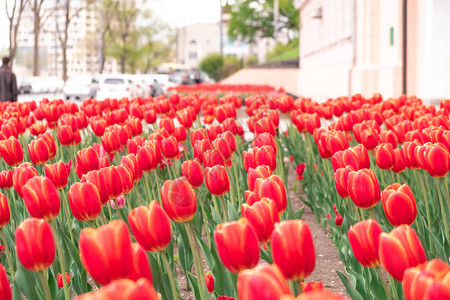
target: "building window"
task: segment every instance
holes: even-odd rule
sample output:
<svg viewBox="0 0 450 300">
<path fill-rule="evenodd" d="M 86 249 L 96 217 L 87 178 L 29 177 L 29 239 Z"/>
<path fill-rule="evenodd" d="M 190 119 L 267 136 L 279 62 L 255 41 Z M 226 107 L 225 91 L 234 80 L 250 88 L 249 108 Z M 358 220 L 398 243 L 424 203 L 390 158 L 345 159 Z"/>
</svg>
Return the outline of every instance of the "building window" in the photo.
<svg viewBox="0 0 450 300">
<path fill-rule="evenodd" d="M 196 41 L 195 40 L 191 40 L 190 43 L 191 45 L 195 45 L 196 43 Z"/>
<path fill-rule="evenodd" d="M 193 52 L 189 53 L 189 59 L 192 60 L 196 60 L 197 58 L 197 53 Z"/>
</svg>

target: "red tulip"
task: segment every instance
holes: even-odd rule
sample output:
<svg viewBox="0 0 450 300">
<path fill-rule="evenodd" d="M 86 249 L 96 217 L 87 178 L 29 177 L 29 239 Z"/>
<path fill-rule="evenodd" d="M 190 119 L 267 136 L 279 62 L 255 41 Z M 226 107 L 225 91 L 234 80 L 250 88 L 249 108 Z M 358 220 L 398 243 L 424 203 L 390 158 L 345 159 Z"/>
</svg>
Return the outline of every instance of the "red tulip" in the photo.
<svg viewBox="0 0 450 300">
<path fill-rule="evenodd" d="M 76 300 L 113 300 L 117 299 L 119 294 L 122 299 L 145 300 L 160 300 L 159 296 L 154 289 L 150 281 L 144 278 L 140 278 L 137 282 L 127 279 L 121 279 L 112 281 L 111 283 L 97 290 L 77 297 Z"/>
<path fill-rule="evenodd" d="M 3 193 L 0 192 L 0 229 L 7 225 L 9 223 L 10 219 L 10 211 L 8 201 L 6 197 Z"/>
<path fill-rule="evenodd" d="M 146 279 L 150 282 L 152 282 L 152 273 L 150 265 L 147 254 L 143 248 L 137 243 L 132 243 L 131 245 L 132 251 L 132 255 L 133 263 L 131 272 L 130 279 L 137 281 L 142 278 Z"/>
<path fill-rule="evenodd" d="M 218 137 L 213 141 L 213 146 L 220 152 L 221 152 L 224 157 L 225 161 L 227 161 L 231 158 L 233 153 L 231 150 L 231 148 L 227 141 L 224 138 Z"/>
<path fill-rule="evenodd" d="M 55 141 L 53 136 L 50 132 L 46 132 L 45 134 L 39 136 L 39 139 L 42 139 L 47 143 L 49 151 L 49 159 L 53 159 L 56 155 L 57 149 Z"/>
<path fill-rule="evenodd" d="M 149 207 L 140 206 L 133 209 L 128 216 L 128 221 L 131 229 L 136 240 L 146 251 L 155 252 L 159 252 L 165 249 L 169 244 L 171 240 L 171 226 L 170 221 L 166 213 L 160 206 L 156 200 L 151 200 Z"/>
<path fill-rule="evenodd" d="M 155 123 L 157 119 L 156 112 L 156 111 L 152 109 L 144 112 L 144 117 L 145 121 L 149 124 L 151 124 Z"/>
<path fill-rule="evenodd" d="M 23 151 L 20 142 L 14 137 L 10 137 L 6 140 L 0 141 L 0 154 L 8 165 L 12 166 L 16 166 L 20 164 L 23 160 Z"/>
<path fill-rule="evenodd" d="M 276 132 L 276 127 L 272 121 L 269 117 L 264 117 L 260 119 L 254 124 L 255 128 L 255 133 L 258 134 L 263 133 L 267 133 L 273 136 L 275 136 Z"/>
<path fill-rule="evenodd" d="M 140 136 L 137 136 L 132 139 L 128 140 L 127 144 L 127 148 L 128 152 L 133 154 L 137 155 L 138 152 L 145 140 L 144 138 Z"/>
<path fill-rule="evenodd" d="M 260 148 L 254 148 L 257 149 L 255 155 L 255 166 L 264 165 L 266 165 L 270 167 L 272 171 L 275 171 L 276 167 L 276 155 L 274 149 L 270 146 L 264 145 L 266 146 L 264 146 Z"/>
<path fill-rule="evenodd" d="M 100 169 L 99 172 L 100 183 L 105 185 L 109 195 L 109 199 L 111 200 L 115 199 L 121 195 L 123 191 L 122 180 L 122 174 L 119 173 L 119 168 L 112 166 Z M 128 174 L 129 178 L 132 184 L 131 174 Z M 124 170 L 125 173 L 129 170 Z M 100 194 L 102 192 L 99 190 Z M 97 185 L 98 188 L 98 184 Z"/>
<path fill-rule="evenodd" d="M 127 156 L 122 156 L 121 159 L 121 164 L 125 166 L 130 170 L 133 177 L 133 183 L 135 183 L 139 182 L 143 175 L 143 171 L 140 166 L 137 159 L 136 155 L 132 154 L 128 154 Z"/>
<path fill-rule="evenodd" d="M 279 267 L 275 264 L 271 265 L 264 263 L 253 269 L 245 270 L 239 273 L 238 278 L 237 286 L 239 298 L 241 300 L 251 300 L 255 299 L 262 300 L 278 300 L 287 299 L 284 297 L 291 294 L 288 284 Z"/>
<path fill-rule="evenodd" d="M 249 169 L 247 175 L 247 183 L 250 191 L 254 191 L 256 178 L 260 178 L 265 179 L 271 176 L 272 175 L 272 171 L 269 166 L 265 165 L 260 165 L 255 168 L 256 169 L 250 168 Z"/>
<path fill-rule="evenodd" d="M 84 175 L 81 179 L 81 183 L 88 182 L 92 183 L 97 188 L 97 192 L 99 193 L 101 205 L 102 205 L 106 204 L 109 199 L 109 185 L 106 181 L 106 176 L 100 176 L 100 172 L 97 170 L 93 170 Z"/>
<path fill-rule="evenodd" d="M 396 280 L 402 281 L 405 270 L 409 268 L 414 267 L 426 261 L 426 256 L 422 246 L 414 230 L 408 225 L 400 225 L 394 229 L 389 233 L 381 233 L 379 241 L 379 252 L 380 262 L 389 274 Z"/>
<path fill-rule="evenodd" d="M 278 210 L 274 201 L 268 198 L 262 198 L 261 200 L 250 205 L 246 203 L 242 205 L 241 209 L 243 217 L 247 219 L 257 235 L 259 241 L 265 243 L 269 241 L 275 225 L 279 220 Z"/>
<path fill-rule="evenodd" d="M 404 224 L 411 225 L 414 221 L 417 214 L 416 201 L 411 189 L 407 184 L 401 185 L 397 183 L 388 186 L 381 194 L 382 205 L 386 216 L 389 221 L 392 225 L 397 226 Z"/>
<path fill-rule="evenodd" d="M 380 264 L 379 259 L 379 236 L 383 231 L 378 223 L 372 219 L 361 221 L 350 227 L 348 234 L 349 241 L 352 248 L 354 254 L 359 263 L 366 267 L 375 267 Z"/>
<path fill-rule="evenodd" d="M 96 229 L 90 228 L 84 228 L 81 232 L 79 242 L 80 256 L 82 264 L 95 281 L 103 285 L 109 284 L 112 280 L 130 277 L 133 263 L 131 241 L 126 223 L 120 220 L 113 220 L 108 224 L 101 226 Z"/>
<path fill-rule="evenodd" d="M 191 220 L 194 216 L 196 211 L 197 203 L 197 199 L 194 191 L 192 187 L 185 177 L 181 177 L 174 180 L 169 180 L 165 181 L 161 189 L 161 196 L 163 207 L 167 214 L 173 221 L 178 222 L 186 222 Z"/>
<path fill-rule="evenodd" d="M 393 172 L 400 173 L 404 171 L 407 165 L 406 160 L 404 156 L 404 152 L 402 149 L 396 148 L 398 149 L 394 149 L 395 162 L 393 168 L 391 169 Z"/>
<path fill-rule="evenodd" d="M 263 134 L 258 134 L 254 137 L 252 145 L 254 148 L 256 147 L 260 148 L 266 145 L 272 147 L 276 155 L 277 150 L 277 146 L 276 145 L 274 136 L 271 135 L 267 133 L 261 133 Z"/>
<path fill-rule="evenodd" d="M 62 125 L 58 127 L 58 138 L 61 144 L 65 146 L 69 146 L 69 145 L 73 144 L 74 140 L 74 136 L 72 128 L 68 125 Z"/>
<path fill-rule="evenodd" d="M 118 152 L 121 146 L 121 142 L 118 129 L 114 128 L 110 130 L 107 130 L 111 127 L 108 127 L 105 131 L 101 138 L 102 144 L 105 150 L 109 153 L 114 153 Z"/>
<path fill-rule="evenodd" d="M 396 148 L 398 143 L 398 139 L 396 135 L 393 131 L 389 130 L 382 130 L 380 133 L 380 142 L 383 143 L 388 143 L 392 145 L 394 149 L 395 148 Z"/>
<path fill-rule="evenodd" d="M 336 170 L 334 176 L 335 182 L 335 186 L 338 193 L 342 198 L 346 198 L 350 197 L 347 184 L 348 182 L 348 177 L 350 173 L 354 171 L 353 167 L 349 165 L 350 166 L 348 166 L 344 168 L 340 168 Z"/>
<path fill-rule="evenodd" d="M 75 218 L 81 221 L 91 221 L 97 218 L 101 211 L 101 206 L 100 195 L 95 185 L 90 182 L 86 182 L 82 183 L 76 182 L 69 188 L 68 196 L 70 208 Z"/>
<path fill-rule="evenodd" d="M 280 177 L 276 175 L 272 175 L 265 179 L 260 178 L 256 179 L 255 184 L 255 190 L 256 198 L 259 199 L 266 197 L 275 201 L 280 216 L 285 211 L 287 206 L 286 189 L 284 183 Z"/>
<path fill-rule="evenodd" d="M 21 223 L 16 229 L 15 234 L 15 239 L 17 255 L 20 261 L 25 268 L 31 271 L 41 271 L 47 269 L 52 264 L 55 257 L 55 245 L 51 228 L 47 221 L 40 219 L 32 218 L 28 218 Z"/>
<path fill-rule="evenodd" d="M 6 272 L 3 266 L 3 265 L 0 264 L 0 298 L 6 300 L 11 300 L 12 298 L 11 288 L 8 279 Z"/>
<path fill-rule="evenodd" d="M 362 170 L 350 172 L 348 176 L 347 188 L 351 198 L 355 205 L 361 208 L 368 209 L 373 207 L 377 205 L 380 200 L 380 189 L 377 178 L 374 173 L 371 169 L 362 169 Z"/>
<path fill-rule="evenodd" d="M 59 288 L 63 288 L 64 284 L 63 279 L 66 283 L 66 285 L 70 283 L 70 276 L 66 271 L 64 278 L 63 275 L 60 273 L 58 273 L 57 276 L 57 284 Z"/>
<path fill-rule="evenodd" d="M 33 165 L 27 162 L 13 169 L 13 184 L 14 188 L 20 197 L 22 197 L 22 188 L 26 183 L 28 180 L 36 176 L 38 176 L 38 172 L 37 171 Z"/>
<path fill-rule="evenodd" d="M 49 150 L 47 142 L 43 139 L 38 139 L 36 140 L 32 140 L 30 144 L 28 146 L 28 150 L 30 158 L 33 163 L 37 165 L 41 165 L 47 162 L 50 158 L 50 150 Z"/>
<path fill-rule="evenodd" d="M 166 158 L 171 159 L 178 157 L 179 153 L 178 143 L 177 139 L 173 136 L 169 136 L 171 137 L 165 138 L 163 139 L 161 143 L 161 148 L 163 153 Z"/>
<path fill-rule="evenodd" d="M 151 143 L 145 142 L 141 148 L 138 151 L 137 157 L 138 163 L 143 171 L 148 172 L 153 170 L 156 169 L 159 164 L 161 160 L 161 154 L 160 147 L 158 142 L 153 142 Z"/>
<path fill-rule="evenodd" d="M 169 134 L 171 135 L 173 134 L 175 130 L 175 126 L 173 120 L 170 118 L 162 118 L 159 123 L 159 127 L 162 128 L 166 129 Z"/>
<path fill-rule="evenodd" d="M 302 293 L 306 293 L 317 292 L 323 291 L 323 283 L 320 281 L 316 281 L 318 282 L 311 282 L 303 283 L 305 282 L 300 282 L 302 290 Z"/>
<path fill-rule="evenodd" d="M 202 161 L 204 166 L 204 168 L 210 167 L 210 168 L 218 165 L 225 166 L 225 159 L 221 152 L 216 149 L 211 149 L 213 150 L 207 150 L 207 151 L 203 153 Z"/>
<path fill-rule="evenodd" d="M 60 209 L 60 200 L 59 195 L 55 187 L 51 181 L 46 177 L 39 176 L 35 176 L 27 181 L 26 183 L 22 188 L 22 192 L 24 201 L 28 211 L 32 217 L 37 218 L 42 218 L 48 221 L 55 219 L 59 213 Z"/>
<path fill-rule="evenodd" d="M 209 293 L 213 293 L 214 291 L 214 278 L 212 274 L 210 273 L 206 274 L 204 274 L 205 284 L 207 288 Z"/>
<path fill-rule="evenodd" d="M 65 187 L 67 183 L 70 171 L 70 170 L 64 162 L 60 161 L 56 163 L 48 166 L 47 163 L 44 167 L 45 172 L 45 176 L 50 179 L 50 181 L 54 184 L 57 189 L 58 190 L 59 190 Z"/>
<path fill-rule="evenodd" d="M 201 186 L 203 182 L 203 170 L 201 165 L 198 160 L 186 160 L 188 161 L 184 161 L 181 165 L 181 175 L 185 177 L 189 182 L 192 186 L 195 189 Z"/>
<path fill-rule="evenodd" d="M 237 221 L 230 222 L 217 225 L 216 230 L 214 233 L 214 238 L 219 255 L 225 267 L 227 267 L 232 273 L 237 273 L 243 270 L 255 267 L 259 260 L 259 256 L 260 252 L 257 237 L 248 220 L 242 218 Z"/>
<path fill-rule="evenodd" d="M 194 157 L 198 159 L 203 163 L 203 158 L 205 152 L 206 154 L 206 151 L 214 149 L 214 148 L 211 142 L 207 139 L 203 139 L 203 140 L 196 141 L 193 149 Z"/>
<path fill-rule="evenodd" d="M 434 259 L 425 263 L 412 268 L 407 269 L 404 274 L 402 285 L 404 294 L 406 300 L 413 300 L 450 299 L 450 268 L 448 264 L 438 259 Z"/>
<path fill-rule="evenodd" d="M 215 167 L 209 168 L 209 167 L 205 169 L 205 183 L 208 189 L 213 195 L 218 196 L 222 196 L 227 193 L 228 193 L 230 189 L 229 185 L 229 181 L 226 169 L 225 167 L 220 165 L 213 166 Z"/>
<path fill-rule="evenodd" d="M 369 128 L 362 131 L 361 136 L 361 143 L 369 150 L 371 150 L 375 148 L 379 143 L 380 142 L 379 131 L 373 128 Z"/>
<path fill-rule="evenodd" d="M 1 171 L 0 174 L 0 189 L 8 189 L 12 187 L 13 185 L 13 172 L 10 170 L 6 171 Z"/>
<path fill-rule="evenodd" d="M 374 154 L 376 163 L 380 169 L 387 170 L 389 170 L 394 166 L 395 162 L 395 158 L 394 149 L 391 143 L 383 143 L 375 147 Z"/>
<path fill-rule="evenodd" d="M 205 129 L 204 128 L 200 128 L 196 130 L 192 130 L 190 131 L 190 135 L 191 145 L 194 146 L 198 140 L 199 141 L 200 141 L 204 139 L 207 139 L 207 133 Z"/>
<path fill-rule="evenodd" d="M 302 280 L 313 272 L 315 265 L 315 251 L 311 232 L 308 225 L 303 220 L 290 220 L 277 223 L 271 237 L 271 250 L 274 263 L 279 266 L 286 279 L 298 280 Z"/>
<path fill-rule="evenodd" d="M 82 175 L 87 173 L 90 171 L 99 169 L 99 155 L 97 151 L 91 146 L 90 147 L 82 149 L 77 153 L 76 158 L 76 168 L 77 176 L 81 179 Z"/>
</svg>

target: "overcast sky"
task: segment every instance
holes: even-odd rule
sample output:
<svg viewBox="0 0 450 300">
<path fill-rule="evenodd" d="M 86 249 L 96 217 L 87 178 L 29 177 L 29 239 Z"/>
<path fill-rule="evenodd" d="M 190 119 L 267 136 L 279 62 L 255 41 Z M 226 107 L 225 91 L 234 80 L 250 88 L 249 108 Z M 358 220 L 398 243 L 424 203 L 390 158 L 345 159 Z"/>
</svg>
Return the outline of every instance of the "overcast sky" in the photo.
<svg viewBox="0 0 450 300">
<path fill-rule="evenodd" d="M 157 16 L 170 25 L 175 28 L 199 22 L 217 22 L 219 19 L 219 14 L 220 10 L 219 5 L 219 0 L 147 0 L 146 2 L 148 7 L 152 9 Z M 9 45 L 9 40 L 8 36 L 9 30 L 9 24 L 6 15 L 4 5 L 4 0 L 0 0 L 3 5 L 0 6 L 0 51 L 7 48 Z"/>
</svg>

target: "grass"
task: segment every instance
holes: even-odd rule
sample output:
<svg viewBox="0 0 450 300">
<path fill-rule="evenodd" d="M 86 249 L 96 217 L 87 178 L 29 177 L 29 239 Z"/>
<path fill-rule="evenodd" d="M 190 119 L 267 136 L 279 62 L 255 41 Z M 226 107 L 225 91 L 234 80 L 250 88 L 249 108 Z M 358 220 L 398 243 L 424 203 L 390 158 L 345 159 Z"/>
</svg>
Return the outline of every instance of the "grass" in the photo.
<svg viewBox="0 0 450 300">
<path fill-rule="evenodd" d="M 299 57 L 299 48 L 297 47 L 298 48 L 291 49 L 284 52 L 274 57 L 267 60 L 268 63 L 282 61 L 287 60 L 294 59 Z"/>
</svg>

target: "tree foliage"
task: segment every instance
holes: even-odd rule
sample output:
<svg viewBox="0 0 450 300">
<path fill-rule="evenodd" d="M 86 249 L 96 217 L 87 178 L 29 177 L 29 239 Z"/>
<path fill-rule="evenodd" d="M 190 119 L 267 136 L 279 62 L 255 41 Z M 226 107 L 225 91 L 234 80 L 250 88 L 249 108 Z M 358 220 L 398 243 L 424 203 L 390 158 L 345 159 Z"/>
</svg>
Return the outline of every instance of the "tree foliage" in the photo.
<svg viewBox="0 0 450 300">
<path fill-rule="evenodd" d="M 233 40 L 239 39 L 248 42 L 254 42 L 256 37 L 273 37 L 274 33 L 274 0 L 236 0 L 234 3 L 226 7 L 231 16 L 228 29 L 228 36 Z M 287 30 L 295 36 L 298 34 L 299 18 L 299 12 L 295 7 L 292 0 L 279 0 L 279 11 L 278 26 L 279 30 Z"/>
<path fill-rule="evenodd" d="M 200 61 L 199 68 L 206 73 L 212 78 L 216 81 L 220 81 L 220 80 L 229 76 L 237 71 L 242 68 L 242 64 L 240 59 L 231 56 L 225 57 L 220 54 L 210 54 L 204 58 Z"/>
</svg>

